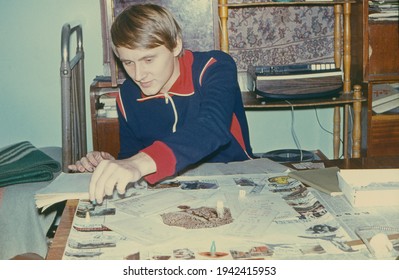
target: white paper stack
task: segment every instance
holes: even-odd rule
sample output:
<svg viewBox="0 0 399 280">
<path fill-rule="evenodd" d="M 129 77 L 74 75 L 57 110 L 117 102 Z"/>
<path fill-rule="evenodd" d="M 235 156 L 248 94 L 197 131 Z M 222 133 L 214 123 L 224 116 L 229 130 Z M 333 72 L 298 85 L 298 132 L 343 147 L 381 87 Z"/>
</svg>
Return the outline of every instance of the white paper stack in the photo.
<svg viewBox="0 0 399 280">
<path fill-rule="evenodd" d="M 42 211 L 43 211 L 50 206 L 56 203 L 70 199 L 89 199 L 89 186 L 90 180 L 92 173 L 62 173 L 46 187 L 36 192 L 35 196 L 36 204 L 37 208 L 43 208 Z"/>
<path fill-rule="evenodd" d="M 338 176 L 339 186 L 341 190 L 353 207 L 389 206 L 399 205 L 399 169 L 342 169 L 337 174 Z"/>
<path fill-rule="evenodd" d="M 386 112 L 395 108 L 399 107 L 399 83 L 395 84 L 382 84 L 374 85 L 373 87 L 373 91 L 372 110 L 376 113 L 381 113 Z"/>
</svg>

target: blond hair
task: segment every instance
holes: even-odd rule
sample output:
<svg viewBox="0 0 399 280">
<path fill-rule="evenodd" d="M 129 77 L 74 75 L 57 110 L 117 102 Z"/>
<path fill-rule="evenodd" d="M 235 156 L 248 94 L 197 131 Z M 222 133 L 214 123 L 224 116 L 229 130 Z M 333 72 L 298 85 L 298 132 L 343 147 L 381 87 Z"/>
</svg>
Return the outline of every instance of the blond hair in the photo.
<svg viewBox="0 0 399 280">
<path fill-rule="evenodd" d="M 140 4 L 130 6 L 119 14 L 112 25 L 111 30 L 111 35 L 114 52 L 117 47 L 124 47 L 130 49 L 135 49 L 140 48 L 149 49 L 164 45 L 168 50 L 172 51 L 177 46 L 179 38 L 182 41 L 182 32 L 180 26 L 168 10 L 160 6 L 153 4 Z"/>
</svg>

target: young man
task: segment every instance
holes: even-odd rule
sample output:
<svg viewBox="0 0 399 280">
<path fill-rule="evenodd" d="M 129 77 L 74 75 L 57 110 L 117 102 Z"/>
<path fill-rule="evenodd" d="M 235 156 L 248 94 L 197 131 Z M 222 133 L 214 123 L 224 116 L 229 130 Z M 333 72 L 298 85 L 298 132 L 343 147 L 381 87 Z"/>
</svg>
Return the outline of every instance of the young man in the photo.
<svg viewBox="0 0 399 280">
<path fill-rule="evenodd" d="M 90 184 L 90 199 L 101 203 L 104 196 L 113 194 L 114 187 L 123 195 L 129 182 L 135 182 L 143 178 L 153 184 L 195 164 L 203 162 L 226 162 L 247 160 L 252 158 L 247 122 L 237 79 L 237 70 L 234 60 L 227 54 L 220 51 L 194 52 L 183 49 L 181 29 L 171 14 L 164 8 L 151 4 L 130 6 L 117 17 L 111 28 L 111 33 L 114 52 L 122 63 L 129 77 L 120 88 L 120 95 L 117 100 L 120 131 L 120 150 L 117 161 L 107 152 L 92 152 L 69 168 L 76 172 L 94 171 Z"/>
</svg>

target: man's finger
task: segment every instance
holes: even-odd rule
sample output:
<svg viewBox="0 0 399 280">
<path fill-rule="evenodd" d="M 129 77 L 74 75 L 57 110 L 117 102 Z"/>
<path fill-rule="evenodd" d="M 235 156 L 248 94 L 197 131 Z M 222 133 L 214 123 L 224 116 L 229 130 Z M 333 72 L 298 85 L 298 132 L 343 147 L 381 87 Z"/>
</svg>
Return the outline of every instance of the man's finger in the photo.
<svg viewBox="0 0 399 280">
<path fill-rule="evenodd" d="M 100 152 L 92 152 L 88 154 L 87 157 L 90 163 L 95 167 L 97 167 L 99 164 L 103 159 L 101 156 Z"/>
<path fill-rule="evenodd" d="M 100 164 L 96 169 L 91 178 L 89 186 L 89 199 L 92 201 L 96 201 L 96 191 L 97 183 L 99 178 L 102 174 L 104 167 L 105 169 L 105 164 Z M 98 203 L 100 203 L 99 201 Z"/>
<path fill-rule="evenodd" d="M 125 194 L 127 186 L 130 183 L 129 180 L 124 179 L 120 179 L 117 185 L 116 184 L 116 188 L 118 192 L 118 194 L 122 194 L 121 195 Z"/>
</svg>

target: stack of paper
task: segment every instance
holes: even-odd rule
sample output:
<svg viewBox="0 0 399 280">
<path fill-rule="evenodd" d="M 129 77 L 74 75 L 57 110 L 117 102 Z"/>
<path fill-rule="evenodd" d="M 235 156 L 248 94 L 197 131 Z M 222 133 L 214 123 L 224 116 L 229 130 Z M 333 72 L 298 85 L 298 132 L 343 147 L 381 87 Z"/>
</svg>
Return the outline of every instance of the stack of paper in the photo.
<svg viewBox="0 0 399 280">
<path fill-rule="evenodd" d="M 343 169 L 338 172 L 338 177 L 339 185 L 343 193 L 351 204 L 355 207 L 374 206 L 386 206 L 399 205 L 399 169 Z"/>
<path fill-rule="evenodd" d="M 57 178 L 46 187 L 38 191 L 35 195 L 36 204 L 37 208 L 43 208 L 42 211 L 43 211 L 52 205 L 59 202 L 70 199 L 89 199 L 89 186 L 90 180 L 92 173 L 61 173 Z"/>
<path fill-rule="evenodd" d="M 395 83 L 397 84 L 378 84 L 373 86 L 372 110 L 377 113 L 381 113 L 386 112 L 395 108 L 399 107 L 399 83 Z"/>
<path fill-rule="evenodd" d="M 399 1 L 397 0 L 369 0 L 369 18 L 374 21 L 398 21 L 399 17 Z"/>
<path fill-rule="evenodd" d="M 114 89 L 103 89 L 99 92 L 97 107 L 98 105 L 97 111 L 97 115 L 98 117 L 111 118 L 118 118 L 117 114 L 116 99 L 119 94 L 119 91 Z"/>
</svg>

